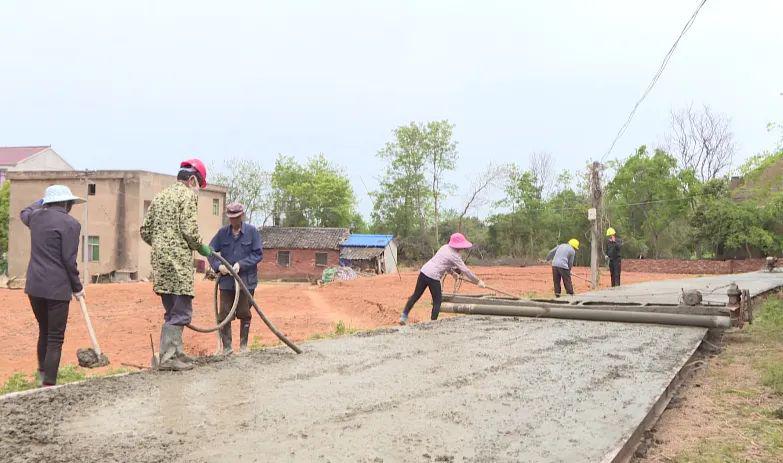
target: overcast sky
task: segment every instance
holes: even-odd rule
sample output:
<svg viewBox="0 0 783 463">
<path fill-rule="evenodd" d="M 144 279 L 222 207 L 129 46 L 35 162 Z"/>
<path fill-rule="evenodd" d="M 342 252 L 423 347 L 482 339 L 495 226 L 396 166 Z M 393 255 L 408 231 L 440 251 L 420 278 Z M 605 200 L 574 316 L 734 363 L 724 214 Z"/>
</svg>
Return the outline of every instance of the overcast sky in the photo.
<svg viewBox="0 0 783 463">
<path fill-rule="evenodd" d="M 143 169 L 174 174 L 178 161 L 193 154 L 212 164 L 235 156 L 255 158 L 271 168 L 278 152 L 302 159 L 321 151 L 347 171 L 365 215 L 372 208 L 361 179 L 372 191 L 382 166 L 374 156 L 398 126 L 413 121 L 447 119 L 454 123 L 460 154 L 459 168 L 450 179 L 459 184 L 490 161 L 526 163 L 531 151 L 550 151 L 556 158 L 558 169 L 580 169 L 588 159 L 601 157 L 699 0 L 619 1 L 365 1 L 75 1 L 4 0 L 0 8 L 0 146 L 50 144 L 78 169 Z M 766 131 L 768 121 L 783 121 L 783 2 L 778 0 L 710 0 L 681 44 L 660 82 L 642 105 L 624 138 L 617 145 L 611 157 L 625 157 L 641 144 L 655 145 L 664 139 L 671 107 L 705 103 L 731 117 L 740 159 L 774 146 L 775 136 Z"/>
</svg>

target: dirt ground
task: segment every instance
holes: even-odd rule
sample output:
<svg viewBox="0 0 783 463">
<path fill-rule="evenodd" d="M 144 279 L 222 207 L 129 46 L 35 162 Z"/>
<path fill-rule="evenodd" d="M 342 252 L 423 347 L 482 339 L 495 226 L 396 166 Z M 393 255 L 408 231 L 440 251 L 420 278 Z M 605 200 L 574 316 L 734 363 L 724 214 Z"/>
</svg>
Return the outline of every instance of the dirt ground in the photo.
<svg viewBox="0 0 783 463">
<path fill-rule="evenodd" d="M 368 277 L 346 282 L 338 282 L 322 287 L 305 284 L 263 283 L 256 292 L 257 298 L 267 316 L 288 336 L 298 342 L 318 334 L 333 332 L 336 322 L 342 321 L 347 328 L 366 329 L 395 325 L 403 304 L 415 285 L 417 271 L 406 271 L 401 274 Z M 92 285 L 87 288 L 87 304 L 102 348 L 108 355 L 114 368 L 120 367 L 122 363 L 148 365 L 150 356 L 150 333 L 157 344 L 162 316 L 162 309 L 150 283 Z M 32 373 L 36 368 L 35 346 L 37 337 L 37 326 L 23 291 L 2 289 L 0 295 L 0 383 L 16 372 Z M 552 294 L 550 268 L 546 266 L 527 267 L 480 267 L 475 269 L 480 277 L 490 285 L 499 289 L 524 296 Z M 89 346 L 89 339 L 77 303 L 72 303 L 64 347 L 62 364 L 76 363 L 76 349 Z M 213 282 L 198 279 L 193 323 L 207 327 L 214 319 L 212 304 Z M 216 350 L 216 336 L 211 334 L 198 334 L 186 329 L 185 344 L 190 353 L 211 354 Z M 690 277 L 682 275 L 623 272 L 624 283 Z M 266 345 L 276 344 L 277 340 L 255 316 L 251 330 L 251 337 Z M 429 319 L 429 297 L 427 293 L 414 310 L 411 317 L 413 322 Z M 459 291 L 465 293 L 487 292 L 465 282 Z M 576 293 L 590 289 L 584 280 L 574 278 Z M 452 292 L 455 284 L 449 277 L 444 286 L 444 292 Z M 600 287 L 609 286 L 609 272 L 603 273 Z M 589 268 L 577 268 L 575 274 L 587 277 Z M 234 343 L 238 342 L 238 326 L 234 323 Z"/>
</svg>

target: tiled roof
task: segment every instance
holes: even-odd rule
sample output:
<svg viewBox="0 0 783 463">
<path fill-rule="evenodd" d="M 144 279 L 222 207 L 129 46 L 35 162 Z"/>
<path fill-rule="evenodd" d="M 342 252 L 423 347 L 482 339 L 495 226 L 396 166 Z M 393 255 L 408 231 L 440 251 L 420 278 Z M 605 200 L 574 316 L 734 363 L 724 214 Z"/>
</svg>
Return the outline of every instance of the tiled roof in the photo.
<svg viewBox="0 0 783 463">
<path fill-rule="evenodd" d="M 393 239 L 393 235 L 384 235 L 362 234 L 351 234 L 347 240 L 342 245 L 342 247 L 378 247 L 385 248 Z"/>
<path fill-rule="evenodd" d="M 321 228 L 289 227 L 260 227 L 259 229 L 263 242 L 264 249 L 327 249 L 338 250 L 341 244 L 350 234 L 349 230 L 344 228 Z"/>
<path fill-rule="evenodd" d="M 340 259 L 351 260 L 369 260 L 377 257 L 382 254 L 385 248 L 381 247 L 343 247 L 340 252 Z"/>
<path fill-rule="evenodd" d="M 50 148 L 50 146 L 29 146 L 27 147 L 0 147 L 0 165 L 14 165 L 42 151 Z"/>
</svg>

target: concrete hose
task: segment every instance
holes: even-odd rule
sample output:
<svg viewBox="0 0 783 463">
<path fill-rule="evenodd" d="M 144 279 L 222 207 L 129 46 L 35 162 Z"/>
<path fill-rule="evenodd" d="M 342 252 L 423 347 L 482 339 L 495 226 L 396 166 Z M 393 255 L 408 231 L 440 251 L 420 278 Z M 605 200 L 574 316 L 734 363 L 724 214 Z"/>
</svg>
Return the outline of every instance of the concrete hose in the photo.
<svg viewBox="0 0 783 463">
<path fill-rule="evenodd" d="M 208 333 L 218 331 L 233 320 L 238 305 L 240 292 L 239 291 L 239 285 L 235 279 L 234 291 L 235 295 L 232 307 L 230 311 L 224 320 L 213 327 L 207 328 L 203 328 L 196 326 L 191 323 L 185 326 L 194 331 L 202 333 Z M 217 320 L 217 315 L 219 312 L 219 302 L 218 298 L 219 292 L 219 284 L 220 278 L 217 278 L 215 282 L 214 299 L 213 297 L 216 316 L 216 322 Z"/>
<path fill-rule="evenodd" d="M 254 308 L 261 319 L 276 336 L 279 339 L 295 352 L 298 354 L 302 353 L 301 349 L 286 337 L 283 333 L 278 330 L 262 311 L 244 282 L 230 264 L 219 254 L 213 252 L 212 256 L 218 259 L 229 271 Z M 233 309 L 231 316 L 225 319 L 230 320 L 233 315 Z M 238 290 L 234 293 L 238 294 Z"/>
</svg>

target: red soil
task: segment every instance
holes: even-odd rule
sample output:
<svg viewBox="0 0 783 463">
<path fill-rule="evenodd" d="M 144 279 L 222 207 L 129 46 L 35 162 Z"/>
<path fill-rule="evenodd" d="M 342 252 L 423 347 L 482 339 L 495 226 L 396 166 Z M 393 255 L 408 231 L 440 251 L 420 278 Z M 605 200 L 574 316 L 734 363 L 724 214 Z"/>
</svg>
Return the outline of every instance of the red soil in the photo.
<svg viewBox="0 0 783 463">
<path fill-rule="evenodd" d="M 255 291 L 259 304 L 275 325 L 294 341 L 302 341 L 314 335 L 333 332 L 335 324 L 340 321 L 350 328 L 369 329 L 396 324 L 403 305 L 415 285 L 417 271 L 405 271 L 399 276 L 395 274 L 362 278 L 353 281 L 333 283 L 324 287 L 301 284 L 264 283 Z M 151 333 L 157 347 L 163 308 L 149 283 L 91 285 L 87 289 L 87 304 L 101 347 L 109 357 L 114 368 L 120 367 L 122 363 L 148 365 L 151 353 L 148 339 Z M 20 290 L 0 289 L 0 383 L 16 372 L 33 373 L 36 368 L 36 352 L 37 326 L 25 294 Z M 478 275 L 492 287 L 523 296 L 552 294 L 551 271 L 547 266 L 521 267 L 482 267 L 475 269 Z M 78 305 L 74 302 L 71 306 L 61 364 L 76 364 L 76 348 L 89 346 L 89 340 Z M 213 282 L 198 280 L 193 323 L 205 327 L 215 323 L 212 302 Z M 186 329 L 185 341 L 186 349 L 195 354 L 212 354 L 216 348 L 215 334 L 199 334 Z M 682 275 L 623 272 L 623 283 L 687 277 Z M 277 340 L 255 315 L 251 329 L 251 337 L 258 337 L 265 345 L 276 344 Z M 410 316 L 413 322 L 429 319 L 430 295 L 426 293 Z M 588 291 L 588 283 L 574 277 L 576 293 Z M 487 292 L 464 282 L 459 292 L 466 293 Z M 453 292 L 453 280 L 447 278 L 443 292 Z M 238 342 L 238 324 L 233 322 L 235 350 Z M 577 268 L 575 274 L 586 277 L 590 269 Z M 607 275 L 602 275 L 601 286 L 605 288 L 609 284 Z"/>
</svg>

